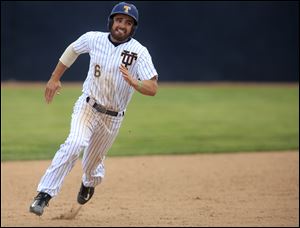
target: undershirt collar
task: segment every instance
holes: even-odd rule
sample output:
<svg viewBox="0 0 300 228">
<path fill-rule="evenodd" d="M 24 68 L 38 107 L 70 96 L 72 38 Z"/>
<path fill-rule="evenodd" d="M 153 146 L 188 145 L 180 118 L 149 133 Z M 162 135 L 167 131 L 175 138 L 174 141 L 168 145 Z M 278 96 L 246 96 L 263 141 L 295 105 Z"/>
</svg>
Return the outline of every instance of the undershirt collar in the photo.
<svg viewBox="0 0 300 228">
<path fill-rule="evenodd" d="M 120 42 L 113 42 L 111 39 L 110 33 L 109 35 L 108 33 L 108 38 L 111 43 L 116 47 L 121 44 L 128 42 L 131 40 L 131 36 L 127 41 L 123 42 L 119 43 Z"/>
</svg>

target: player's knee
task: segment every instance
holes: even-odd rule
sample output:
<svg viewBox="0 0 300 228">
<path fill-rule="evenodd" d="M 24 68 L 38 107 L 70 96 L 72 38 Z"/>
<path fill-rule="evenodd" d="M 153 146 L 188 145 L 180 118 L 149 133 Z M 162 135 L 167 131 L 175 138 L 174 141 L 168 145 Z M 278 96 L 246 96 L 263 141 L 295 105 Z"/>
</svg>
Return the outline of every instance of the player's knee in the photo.
<svg viewBox="0 0 300 228">
<path fill-rule="evenodd" d="M 71 154 L 73 156 L 79 156 L 80 153 L 84 148 L 87 144 L 84 140 L 78 140 L 68 139 L 64 145 L 68 147 L 68 151 L 70 151 L 72 152 L 68 154 Z"/>
</svg>

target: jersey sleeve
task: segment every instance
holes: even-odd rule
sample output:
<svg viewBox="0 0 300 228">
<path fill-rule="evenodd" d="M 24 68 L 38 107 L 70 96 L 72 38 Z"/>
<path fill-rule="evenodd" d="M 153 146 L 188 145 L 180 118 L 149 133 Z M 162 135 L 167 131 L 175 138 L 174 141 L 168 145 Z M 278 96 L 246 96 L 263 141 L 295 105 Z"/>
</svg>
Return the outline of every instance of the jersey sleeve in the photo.
<svg viewBox="0 0 300 228">
<path fill-rule="evenodd" d="M 93 32 L 87 32 L 81 36 L 75 41 L 73 42 L 72 46 L 75 52 L 78 54 L 88 53 L 89 52 L 91 48 L 90 47 L 90 42 L 92 38 Z"/>
<path fill-rule="evenodd" d="M 139 58 L 138 65 L 138 78 L 141 80 L 148 80 L 155 76 L 159 77 L 158 76 L 158 74 L 156 70 L 152 61 L 152 59 L 148 50 L 146 47 Z"/>
</svg>

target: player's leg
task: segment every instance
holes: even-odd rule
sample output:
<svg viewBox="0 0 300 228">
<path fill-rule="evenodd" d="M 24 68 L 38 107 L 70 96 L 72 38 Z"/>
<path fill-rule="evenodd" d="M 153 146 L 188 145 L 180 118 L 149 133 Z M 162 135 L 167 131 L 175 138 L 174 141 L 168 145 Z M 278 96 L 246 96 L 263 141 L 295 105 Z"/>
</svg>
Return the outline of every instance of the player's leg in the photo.
<svg viewBox="0 0 300 228">
<path fill-rule="evenodd" d="M 61 145 L 59 150 L 56 153 L 53 159 L 51 164 L 46 171 L 40 182 L 38 186 L 38 191 L 46 192 L 53 197 L 58 193 L 61 187 L 63 181 L 65 177 L 71 170 L 79 156 L 84 147 L 88 145 L 88 142 L 92 134 L 93 115 L 94 114 L 90 106 L 80 97 L 76 103 L 73 110 L 70 133 L 64 144 Z"/>
<path fill-rule="evenodd" d="M 88 191 L 94 191 L 94 187 L 100 183 L 104 177 L 105 172 L 104 165 L 104 160 L 105 156 L 115 140 L 120 128 L 123 117 L 114 117 L 103 115 L 99 121 L 98 125 L 93 134 L 90 140 L 89 146 L 85 150 L 83 155 L 82 164 L 84 173 L 82 179 L 82 183 L 81 190 L 84 189 L 86 194 L 81 194 L 81 191 L 79 191 L 78 198 L 78 202 L 82 204 L 86 203 L 92 196 L 92 194 L 88 197 L 86 197 Z"/>
<path fill-rule="evenodd" d="M 48 203 L 51 198 L 57 195 L 62 185 L 63 181 L 65 177 L 71 170 L 79 156 L 82 149 L 86 146 L 89 139 L 92 133 L 92 126 L 93 112 L 90 106 L 86 105 L 86 103 L 81 96 L 76 103 L 73 110 L 70 133 L 65 143 L 61 145 L 59 150 L 56 153 L 53 159 L 51 164 L 46 171 L 44 175 L 41 179 L 37 189 L 38 193 L 30 207 L 30 211 L 38 215 L 42 215 L 43 209 Z"/>
<path fill-rule="evenodd" d="M 102 162 L 109 149 L 110 149 L 119 131 L 122 121 L 123 117 L 114 117 L 107 115 L 101 115 L 101 120 L 100 118 L 96 128 L 90 140 L 89 146 L 85 149 L 82 160 L 83 172 L 84 172 L 82 180 L 85 186 L 91 186 L 95 187 L 96 185 L 100 184 L 101 180 L 104 176 L 104 165 Z"/>
</svg>

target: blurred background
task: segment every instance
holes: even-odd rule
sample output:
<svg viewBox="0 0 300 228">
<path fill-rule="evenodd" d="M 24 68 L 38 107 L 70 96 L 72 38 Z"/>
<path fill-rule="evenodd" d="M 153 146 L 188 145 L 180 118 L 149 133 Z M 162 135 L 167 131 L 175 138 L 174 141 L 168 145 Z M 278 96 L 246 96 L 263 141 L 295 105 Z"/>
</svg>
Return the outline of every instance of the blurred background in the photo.
<svg viewBox="0 0 300 228">
<path fill-rule="evenodd" d="M 299 80 L 299 1 L 170 1 L 127 1 L 136 5 L 140 14 L 138 29 L 135 38 L 148 48 L 160 77 L 160 81 L 219 81 L 294 82 Z M 118 1 L 1 1 L 1 81 L 47 81 L 65 48 L 83 34 L 89 31 L 107 31 L 107 19 L 113 7 Z M 82 55 L 64 75 L 63 81 L 84 81 L 89 65 L 89 55 Z"/>
<path fill-rule="evenodd" d="M 135 38 L 148 48 L 159 75 L 160 84 L 158 93 L 155 99 L 135 93 L 134 102 L 130 103 L 118 138 L 109 152 L 110 156 L 128 155 L 237 152 L 244 151 L 268 151 L 299 150 L 299 1 L 133 1 L 129 1 L 137 6 L 140 14 L 138 27 Z M 50 159 L 68 134 L 73 104 L 81 93 L 81 88 L 89 67 L 89 54 L 81 55 L 62 78 L 63 88 L 61 96 L 56 96 L 55 101 L 49 107 L 43 100 L 44 88 L 60 57 L 68 45 L 88 31 L 107 31 L 108 18 L 112 9 L 119 1 L 1 1 L 1 83 L 1 114 L 1 160 L 38 159 Z M 37 81 L 43 83 L 4 83 L 4 82 L 27 82 Z M 191 82 L 189 83 L 168 83 L 170 82 Z M 80 83 L 64 83 L 74 81 Z"/>
</svg>

